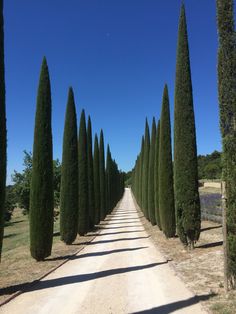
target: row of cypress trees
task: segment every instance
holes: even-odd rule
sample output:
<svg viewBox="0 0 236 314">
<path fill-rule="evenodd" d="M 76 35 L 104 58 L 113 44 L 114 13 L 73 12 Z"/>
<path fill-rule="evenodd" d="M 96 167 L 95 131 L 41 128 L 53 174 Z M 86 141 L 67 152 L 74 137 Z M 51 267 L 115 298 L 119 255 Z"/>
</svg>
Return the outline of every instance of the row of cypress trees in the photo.
<svg viewBox="0 0 236 314">
<path fill-rule="evenodd" d="M 177 233 L 180 239 L 183 244 L 192 248 L 199 237 L 201 220 L 199 195 L 198 190 L 198 174 L 197 159 L 196 138 L 191 76 L 186 18 L 184 5 L 182 5 L 179 23 L 176 70 L 175 93 L 174 124 L 174 168 L 172 163 L 171 130 L 168 89 L 166 84 L 164 88 L 162 104 L 161 117 L 157 125 L 153 117 L 151 140 L 147 119 L 145 126 L 145 135 L 142 139 L 141 151 L 137 159 L 133 172 L 132 189 L 138 203 L 143 211 L 144 215 L 154 226 L 156 223 L 168 238 L 175 236 L 177 228 Z"/>
<path fill-rule="evenodd" d="M 77 131 L 77 124 L 76 109 L 74 95 L 72 88 L 69 89 L 65 120 L 63 143 L 61 189 L 60 212 L 60 230 L 61 240 L 68 244 L 72 244 L 78 234 L 84 235 L 91 230 L 112 211 L 116 204 L 122 196 L 124 189 L 124 174 L 120 172 L 116 163 L 112 158 L 109 145 L 107 149 L 107 157 L 105 166 L 104 140 L 103 131 L 101 130 L 99 144 L 97 135 L 95 135 L 94 152 L 93 152 L 91 120 L 89 116 L 86 124 L 85 110 L 82 110 L 79 127 Z M 38 261 L 43 260 L 51 254 L 53 235 L 53 214 L 54 210 L 53 197 L 53 172 L 51 116 L 51 92 L 49 72 L 46 58 L 43 58 L 38 90 L 35 124 L 33 154 L 32 177 L 30 193 L 30 249 L 32 257 Z"/>
</svg>

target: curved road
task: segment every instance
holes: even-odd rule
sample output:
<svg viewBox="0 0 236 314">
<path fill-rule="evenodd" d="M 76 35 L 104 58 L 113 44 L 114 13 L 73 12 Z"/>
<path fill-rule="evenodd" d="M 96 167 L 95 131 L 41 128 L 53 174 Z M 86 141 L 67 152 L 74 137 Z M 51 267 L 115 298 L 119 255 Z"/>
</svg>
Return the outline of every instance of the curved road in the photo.
<svg viewBox="0 0 236 314">
<path fill-rule="evenodd" d="M 198 314 L 206 313 L 199 303 L 199 299 L 207 298 L 207 295 L 196 299 L 175 274 L 161 254 L 154 245 L 142 226 L 129 189 L 127 189 L 118 209 L 109 216 L 109 220 L 104 221 L 101 226 L 101 233 L 76 256 L 71 260 L 46 277 L 42 281 L 1 308 L 0 313 L 19 314 L 73 314 L 77 313 L 86 314 L 154 313 L 161 314 L 175 313 Z"/>
</svg>

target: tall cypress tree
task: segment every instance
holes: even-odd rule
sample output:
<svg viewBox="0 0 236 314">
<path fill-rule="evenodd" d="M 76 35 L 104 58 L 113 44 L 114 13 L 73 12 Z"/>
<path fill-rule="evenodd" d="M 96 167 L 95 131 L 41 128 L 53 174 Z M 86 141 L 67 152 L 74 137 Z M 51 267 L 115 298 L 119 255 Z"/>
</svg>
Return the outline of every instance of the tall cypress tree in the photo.
<svg viewBox="0 0 236 314">
<path fill-rule="evenodd" d="M 100 220 L 104 220 L 104 219 L 106 215 L 106 191 L 105 172 L 105 166 L 104 147 L 104 141 L 103 130 L 101 130 L 100 134 L 99 153 L 99 161 L 100 165 L 99 169 L 100 177 Z"/>
<path fill-rule="evenodd" d="M 77 121 L 75 104 L 73 90 L 71 87 L 69 91 L 65 119 L 63 143 L 62 167 L 61 172 L 61 180 L 60 203 L 60 232 L 61 240 L 67 244 L 71 244 L 75 239 L 77 235 L 78 217 L 78 156 L 77 133 Z"/>
<path fill-rule="evenodd" d="M 139 164 L 140 169 L 139 172 L 140 170 L 139 180 L 140 184 L 139 182 L 139 205 L 142 210 L 142 201 L 143 197 L 142 193 L 143 189 L 143 169 L 144 153 L 144 136 L 142 136 L 141 146 L 140 161 L 140 166 Z"/>
<path fill-rule="evenodd" d="M 148 210 L 148 174 L 149 160 L 150 140 L 150 136 L 149 127 L 147 119 L 146 118 L 145 128 L 145 132 L 144 149 L 143 168 L 143 176 L 142 181 L 143 179 L 142 196 L 142 206 L 144 214 L 147 219 L 149 219 Z"/>
<path fill-rule="evenodd" d="M 95 204 L 95 211 L 94 218 L 95 224 L 98 224 L 100 221 L 100 172 L 99 151 L 99 147 L 97 134 L 95 134 L 94 147 L 94 158 L 93 162 L 94 168 L 94 186 Z"/>
<path fill-rule="evenodd" d="M 176 72 L 175 93 L 174 134 L 174 177 L 176 210 L 177 228 L 178 234 L 183 244 L 193 247 L 194 241 L 198 240 L 200 233 L 201 216 L 200 209 L 200 205 L 198 189 L 198 168 L 197 159 L 196 136 L 194 115 L 192 89 L 188 42 L 186 18 L 184 5 L 182 5 L 179 26 Z"/>
<path fill-rule="evenodd" d="M 79 181 L 78 183 L 79 197 L 78 205 L 79 209 L 78 226 L 78 232 L 80 236 L 86 234 L 89 229 L 89 224 L 88 201 L 88 173 L 87 142 L 87 138 L 86 125 L 85 112 L 86 111 L 82 110 L 80 121 L 79 133 L 78 150 L 78 172 Z"/>
<path fill-rule="evenodd" d="M 110 149 L 109 145 L 108 143 L 107 149 L 106 166 L 106 199 L 107 213 L 109 213 L 112 209 L 112 197 L 113 197 L 111 188 L 112 180 L 112 161 Z"/>
<path fill-rule="evenodd" d="M 226 189 L 226 234 L 227 262 L 226 260 L 227 278 L 228 282 L 233 289 L 236 285 L 236 231 L 235 227 L 236 223 L 236 150 L 236 42 L 234 18 L 233 5 L 233 0 L 217 0 L 217 7 L 218 29 L 219 39 L 218 62 L 218 88 L 220 111 L 220 120 L 223 148 L 223 180 L 225 181 Z"/>
<path fill-rule="evenodd" d="M 89 219 L 89 227 L 92 228 L 94 227 L 94 213 L 95 209 L 94 182 L 94 178 L 93 161 L 92 142 L 92 132 L 91 119 L 89 115 L 88 119 L 87 132 L 87 144 L 88 164 L 88 199 Z"/>
<path fill-rule="evenodd" d="M 158 120 L 157 130 L 156 134 L 155 153 L 155 159 L 154 172 L 155 174 L 154 179 L 155 205 L 155 216 L 156 222 L 160 230 L 162 229 L 161 226 L 160 216 L 159 207 L 159 148 L 160 130 L 160 120 Z"/>
<path fill-rule="evenodd" d="M 159 162 L 159 203 L 160 217 L 162 229 L 165 235 L 169 238 L 175 236 L 176 227 L 175 222 L 174 191 L 173 186 L 173 171 L 172 160 L 171 137 L 171 130 L 170 117 L 169 102 L 168 89 L 166 84 L 165 86 L 163 96 L 160 129 L 160 139 Z"/>
<path fill-rule="evenodd" d="M 150 221 L 152 225 L 155 225 L 156 223 L 155 212 L 155 200 L 154 185 L 155 175 L 154 171 L 155 159 L 155 154 L 156 134 L 156 122 L 154 117 L 153 116 L 152 126 L 151 143 L 150 147 L 149 162 L 149 172 L 148 179 L 149 177 L 148 190 L 148 209 Z"/>
<path fill-rule="evenodd" d="M 6 145 L 7 147 L 6 139 L 7 135 L 6 126 L 6 120 L 5 97 L 5 76 L 4 53 L 4 29 L 3 6 L 3 0 L 0 0 L 0 150 L 1 154 L 0 161 L 0 260 L 1 262 L 2 243 L 3 239 L 4 227 L 4 223 L 5 201 L 5 197 L 6 175 L 6 167 L 7 163 L 6 156 Z"/>
<path fill-rule="evenodd" d="M 54 206 L 53 183 L 53 169 L 52 146 L 51 113 L 51 91 L 49 73 L 46 58 L 44 58 L 42 64 L 38 90 L 36 114 L 35 121 L 32 172 L 30 195 L 30 249 L 32 257 L 38 261 L 43 260 L 51 254 L 53 235 L 53 212 Z"/>
</svg>

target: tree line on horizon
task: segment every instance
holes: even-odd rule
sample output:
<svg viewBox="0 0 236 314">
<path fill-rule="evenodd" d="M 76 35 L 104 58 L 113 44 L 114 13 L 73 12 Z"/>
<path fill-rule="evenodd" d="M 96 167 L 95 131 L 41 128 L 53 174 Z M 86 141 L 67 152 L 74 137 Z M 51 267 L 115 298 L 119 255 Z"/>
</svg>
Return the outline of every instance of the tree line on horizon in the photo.
<svg viewBox="0 0 236 314">
<path fill-rule="evenodd" d="M 145 132 L 141 142 L 141 150 L 137 158 L 132 177 L 132 189 L 137 201 L 145 216 L 153 225 L 157 225 L 163 232 L 167 238 L 174 237 L 177 233 L 182 243 L 190 248 L 194 248 L 194 243 L 199 239 L 201 222 L 200 203 L 198 189 L 198 170 L 194 113 L 190 64 L 185 7 L 182 5 L 179 23 L 176 70 L 175 93 L 174 122 L 174 161 L 172 161 L 171 132 L 170 110 L 168 90 L 167 84 L 164 88 L 162 103 L 161 116 L 157 124 L 154 117 L 152 123 L 151 136 L 147 119 L 145 125 Z"/>
</svg>

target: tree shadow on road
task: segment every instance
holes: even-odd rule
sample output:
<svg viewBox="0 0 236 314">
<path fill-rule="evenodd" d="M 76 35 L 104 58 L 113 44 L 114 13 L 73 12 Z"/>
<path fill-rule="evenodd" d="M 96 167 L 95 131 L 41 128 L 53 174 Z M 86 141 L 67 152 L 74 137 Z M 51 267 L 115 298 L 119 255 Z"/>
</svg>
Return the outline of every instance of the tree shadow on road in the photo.
<svg viewBox="0 0 236 314">
<path fill-rule="evenodd" d="M 219 241 L 217 242 L 209 243 L 201 245 L 195 247 L 196 249 L 201 248 L 211 248 L 219 246 L 222 246 L 223 245 L 223 241 Z"/>
<path fill-rule="evenodd" d="M 116 253 L 128 252 L 135 251 L 143 249 L 148 248 L 147 246 L 143 246 L 143 247 L 130 248 L 118 249 L 110 250 L 99 252 L 93 252 L 84 254 L 74 255 L 70 255 L 60 256 L 53 258 L 48 258 L 44 260 L 46 261 L 52 261 L 69 259 L 72 260 L 84 258 L 91 257 L 96 257 L 101 256 L 108 255 Z"/>
<path fill-rule="evenodd" d="M 105 225 L 101 225 L 100 224 L 99 229 L 107 229 L 105 230 L 114 229 L 122 229 L 120 228 L 124 229 L 125 228 L 142 227 L 144 226 L 140 224 L 140 225 L 125 226 L 121 226 L 113 227 L 114 226 L 110 227 L 103 227 L 105 226 L 109 226 L 109 224 L 103 224 Z"/>
<path fill-rule="evenodd" d="M 128 220 L 138 220 L 143 217 L 144 217 L 143 215 L 142 217 L 138 217 L 137 219 L 137 217 L 133 218 L 132 217 L 126 218 L 122 218 L 118 217 L 116 220 L 116 218 L 112 218 L 109 220 L 107 221 L 113 221 L 111 222 L 116 221 L 121 221 L 125 220 L 123 221 Z"/>
<path fill-rule="evenodd" d="M 112 225 L 116 224 L 114 225 L 119 224 L 124 224 L 129 223 L 127 224 L 131 223 L 134 223 L 138 221 L 127 221 L 121 222 L 123 221 L 119 222 L 114 222 L 113 224 L 112 220 L 113 222 L 113 219 L 109 221 L 111 221 L 112 222 L 107 221 L 104 221 L 106 222 L 101 225 Z M 128 219 L 131 220 L 132 220 L 132 218 Z"/>
<path fill-rule="evenodd" d="M 157 307 L 154 308 L 141 311 L 132 313 L 133 314 L 169 314 L 174 312 L 180 309 L 182 309 L 198 303 L 201 301 L 205 301 L 217 295 L 213 293 L 210 294 L 207 294 L 199 296 L 195 296 L 188 299 L 175 302 L 167 304 Z M 190 312 L 191 314 L 191 309 Z"/>
<path fill-rule="evenodd" d="M 201 232 L 202 232 L 214 229 L 222 228 L 222 225 L 217 225 L 219 226 L 215 226 L 203 228 L 202 227 Z"/>
<path fill-rule="evenodd" d="M 82 245 L 92 245 L 99 244 L 110 243 L 122 241 L 128 241 L 135 240 L 146 239 L 150 237 L 151 236 L 144 236 L 146 237 L 142 237 L 126 238 L 110 239 L 106 240 L 102 240 L 89 242 L 84 242 L 78 244 Z M 78 245 L 76 244 L 71 244 L 74 245 Z"/>
<path fill-rule="evenodd" d="M 54 287 L 63 286 L 70 284 L 80 283 L 89 281 L 110 276 L 122 274 L 135 271 L 141 271 L 147 269 L 152 268 L 168 263 L 168 261 L 163 261 L 165 262 L 154 263 L 142 265 L 120 268 L 111 269 L 103 271 L 85 274 L 76 275 L 59 278 L 53 279 L 48 279 L 41 281 L 35 281 L 31 283 L 27 283 L 23 284 L 10 286 L 6 288 L 0 289 L 0 295 L 8 294 L 12 294 L 20 290 L 25 293 L 28 292 L 41 290 Z"/>
<path fill-rule="evenodd" d="M 143 232 L 146 230 L 142 229 L 144 230 L 137 230 L 127 231 L 111 232 L 104 233 L 94 234 L 96 233 L 92 234 L 89 234 L 89 236 L 106 236 L 119 234 L 134 233 Z"/>
</svg>

